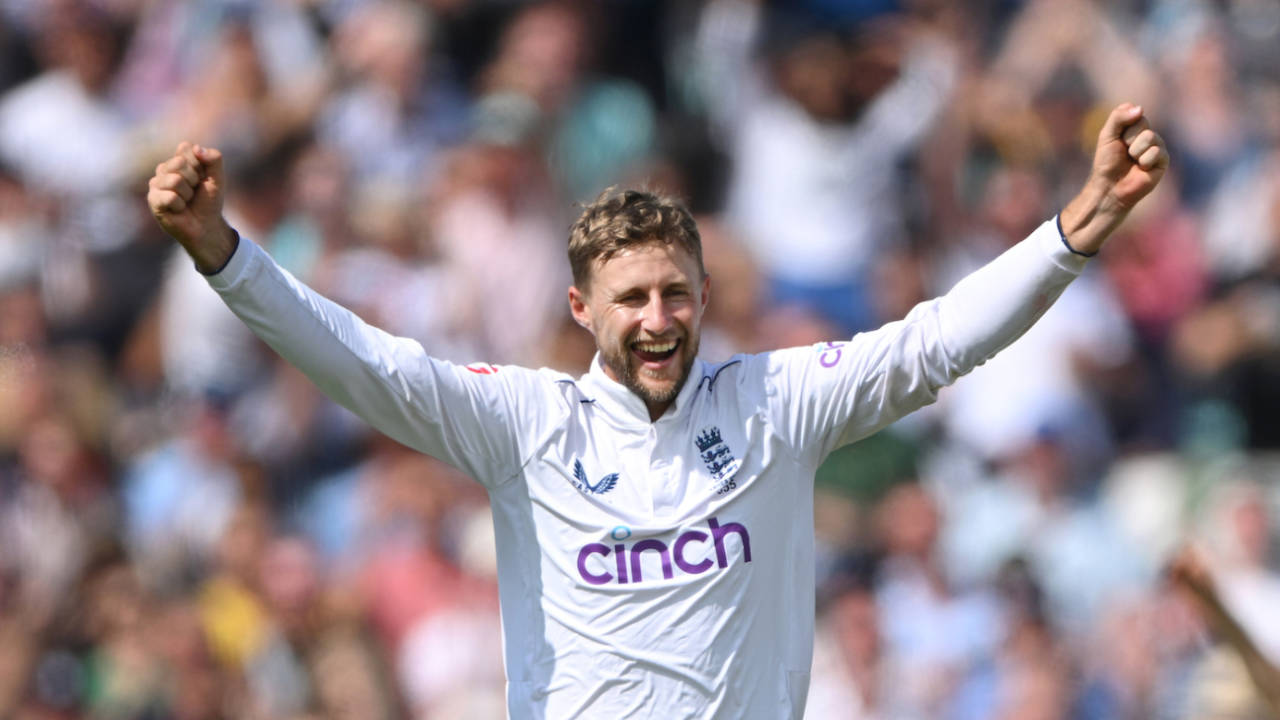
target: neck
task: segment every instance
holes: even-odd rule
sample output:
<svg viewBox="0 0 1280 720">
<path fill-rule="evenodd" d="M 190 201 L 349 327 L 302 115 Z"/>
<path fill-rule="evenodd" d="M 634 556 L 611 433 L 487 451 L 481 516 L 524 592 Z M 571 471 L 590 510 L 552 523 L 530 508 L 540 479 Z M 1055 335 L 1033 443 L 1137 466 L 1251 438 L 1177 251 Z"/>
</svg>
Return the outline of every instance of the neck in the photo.
<svg viewBox="0 0 1280 720">
<path fill-rule="evenodd" d="M 602 356 L 600 364 L 606 376 L 625 387 L 644 402 L 651 422 L 655 422 L 671 407 L 683 386 L 683 382 L 687 382 L 688 377 L 678 385 L 676 393 L 668 400 L 654 400 L 648 398 L 636 388 L 627 383 Z"/>
<path fill-rule="evenodd" d="M 645 404 L 648 410 L 651 422 L 656 422 L 667 410 L 671 406 L 673 401 L 658 402 L 654 402 L 646 400 Z"/>
</svg>

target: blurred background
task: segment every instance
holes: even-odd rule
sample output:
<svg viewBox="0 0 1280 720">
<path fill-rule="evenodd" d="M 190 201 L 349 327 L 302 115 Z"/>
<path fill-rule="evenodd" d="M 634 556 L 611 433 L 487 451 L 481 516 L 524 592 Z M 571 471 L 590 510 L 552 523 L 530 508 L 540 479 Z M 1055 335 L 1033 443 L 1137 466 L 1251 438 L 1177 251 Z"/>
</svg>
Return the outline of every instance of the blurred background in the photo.
<svg viewBox="0 0 1280 720">
<path fill-rule="evenodd" d="M 255 341 L 148 217 L 145 181 L 182 138 L 224 150 L 230 221 L 299 277 L 381 326 L 450 359 L 586 370 L 594 345 L 567 317 L 566 231 L 580 204 L 611 184 L 642 184 L 683 197 L 699 217 L 714 289 L 702 346 L 705 359 L 845 337 L 902 316 L 1046 221 L 1081 187 L 1102 118 L 1120 100 L 1138 101 L 1171 146 L 1172 170 L 1091 266 L 1025 338 L 909 419 L 833 456 L 819 475 L 819 623 L 808 716 L 825 718 L 1053 720 L 1263 717 L 1244 670 L 1162 572 L 1170 552 L 1191 538 L 1204 547 L 1229 603 L 1266 652 L 1280 660 L 1280 521 L 1280 5 L 1272 0 L 777 0 L 591 0 L 541 3 L 496 0 L 0 0 L 0 717 L 27 720 L 503 718 L 503 687 L 492 531 L 483 490 L 456 471 L 377 436 Z"/>
</svg>

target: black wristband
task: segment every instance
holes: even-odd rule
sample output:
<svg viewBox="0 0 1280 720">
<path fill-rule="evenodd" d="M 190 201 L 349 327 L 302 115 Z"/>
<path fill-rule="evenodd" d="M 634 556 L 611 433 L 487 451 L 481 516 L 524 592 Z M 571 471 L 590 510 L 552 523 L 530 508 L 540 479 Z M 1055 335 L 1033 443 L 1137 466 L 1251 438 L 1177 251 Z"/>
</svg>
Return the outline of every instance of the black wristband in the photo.
<svg viewBox="0 0 1280 720">
<path fill-rule="evenodd" d="M 1079 256 L 1088 257 L 1093 257 L 1097 255 L 1097 251 L 1090 253 L 1084 252 L 1077 250 L 1071 246 L 1066 237 L 1061 223 L 1060 212 L 1055 218 L 1056 227 L 1061 241 L 1066 248 L 1072 253 Z"/>
<path fill-rule="evenodd" d="M 240 242 L 240 237 L 238 233 L 234 228 L 230 228 L 233 234 L 233 247 L 231 252 L 223 264 L 213 271 L 207 272 L 202 271 L 197 267 L 198 271 L 207 276 L 213 276 L 218 274 L 224 270 L 230 262 L 238 249 Z"/>
</svg>

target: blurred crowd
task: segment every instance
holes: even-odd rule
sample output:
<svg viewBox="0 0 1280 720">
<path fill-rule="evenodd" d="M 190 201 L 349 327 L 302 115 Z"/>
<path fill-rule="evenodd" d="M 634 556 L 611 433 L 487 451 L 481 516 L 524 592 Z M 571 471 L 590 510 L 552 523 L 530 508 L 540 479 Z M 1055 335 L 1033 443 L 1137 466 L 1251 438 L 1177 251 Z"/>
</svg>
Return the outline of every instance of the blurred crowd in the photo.
<svg viewBox="0 0 1280 720">
<path fill-rule="evenodd" d="M 1171 552 L 1190 540 L 1203 547 L 1228 603 L 1265 653 L 1280 661 L 1280 459 L 1280 4 L 1268 0 L 593 0 L 0 0 L 0 717 L 16 720 L 286 720 L 503 718 L 505 705 L 493 540 L 485 492 L 455 470 L 374 434 L 248 334 L 146 213 L 145 181 L 181 139 L 225 151 L 228 219 L 296 275 L 373 322 L 447 359 L 586 370 L 595 346 L 567 317 L 565 241 L 576 206 L 611 184 L 648 186 L 684 198 L 699 218 L 713 293 L 702 340 L 705 359 L 847 337 L 903 315 L 1050 219 L 1083 183 L 1102 118 L 1120 100 L 1137 101 L 1169 143 L 1173 168 L 1086 272 L 1022 340 L 942 394 L 938 403 L 831 457 L 818 476 L 819 616 L 808 716 L 893 720 L 1176 720 L 1265 717 L 1242 666 L 1164 573 Z"/>
</svg>

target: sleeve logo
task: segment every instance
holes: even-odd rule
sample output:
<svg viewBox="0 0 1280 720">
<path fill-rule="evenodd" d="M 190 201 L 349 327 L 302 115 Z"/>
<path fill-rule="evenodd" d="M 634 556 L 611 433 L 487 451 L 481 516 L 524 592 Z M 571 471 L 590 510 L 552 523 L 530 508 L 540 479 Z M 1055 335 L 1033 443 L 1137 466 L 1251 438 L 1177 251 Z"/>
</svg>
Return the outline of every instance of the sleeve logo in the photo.
<svg viewBox="0 0 1280 720">
<path fill-rule="evenodd" d="M 499 370 L 499 368 L 488 363 L 478 362 L 464 366 L 467 371 L 482 375 L 491 375 L 496 374 Z"/>
<path fill-rule="evenodd" d="M 846 342 L 827 342 L 818 346 L 820 351 L 819 356 L 819 364 L 825 368 L 832 368 L 840 361 L 842 354 L 842 349 Z"/>
</svg>

